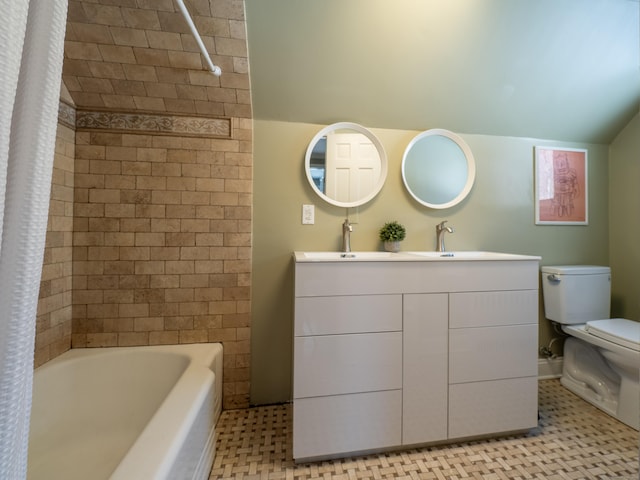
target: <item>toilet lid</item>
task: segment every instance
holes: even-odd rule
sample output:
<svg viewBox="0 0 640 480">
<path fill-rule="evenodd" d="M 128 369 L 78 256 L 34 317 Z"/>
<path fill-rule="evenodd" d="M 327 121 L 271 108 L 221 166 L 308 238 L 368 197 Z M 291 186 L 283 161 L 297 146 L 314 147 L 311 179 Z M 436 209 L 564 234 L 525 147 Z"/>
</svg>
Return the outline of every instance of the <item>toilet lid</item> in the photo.
<svg viewBox="0 0 640 480">
<path fill-rule="evenodd" d="M 587 322 L 585 330 L 590 334 L 636 351 L 640 351 L 640 323 L 626 319 L 615 318 L 613 319 L 595 320 Z"/>
</svg>

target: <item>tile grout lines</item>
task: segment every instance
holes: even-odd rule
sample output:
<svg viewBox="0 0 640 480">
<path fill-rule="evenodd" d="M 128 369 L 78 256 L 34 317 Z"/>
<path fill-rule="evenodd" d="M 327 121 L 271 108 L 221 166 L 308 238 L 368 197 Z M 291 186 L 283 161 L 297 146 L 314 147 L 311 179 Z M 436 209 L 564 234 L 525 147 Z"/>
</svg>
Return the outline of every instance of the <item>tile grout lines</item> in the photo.
<svg viewBox="0 0 640 480">
<path fill-rule="evenodd" d="M 638 480 L 638 433 L 598 410 L 563 388 L 557 380 L 540 381 L 539 393 L 540 407 L 540 425 L 526 434 L 472 441 L 321 462 L 294 464 L 291 457 L 292 413 L 291 404 L 224 411 L 217 427 L 217 442 L 216 455 L 210 479 L 240 479 L 245 480 L 268 479 L 302 480 L 319 479 L 348 480 L 401 479 L 477 479 L 488 480 L 511 479 L 559 479 Z"/>
</svg>

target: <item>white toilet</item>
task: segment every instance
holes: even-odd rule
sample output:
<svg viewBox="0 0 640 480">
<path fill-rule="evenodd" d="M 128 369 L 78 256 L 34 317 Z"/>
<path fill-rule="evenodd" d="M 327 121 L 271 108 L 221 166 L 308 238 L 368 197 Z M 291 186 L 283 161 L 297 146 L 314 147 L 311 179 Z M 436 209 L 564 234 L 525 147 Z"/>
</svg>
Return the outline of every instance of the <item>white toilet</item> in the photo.
<svg viewBox="0 0 640 480">
<path fill-rule="evenodd" d="M 561 325 L 562 330 L 572 337 L 565 340 L 562 378 L 561 383 L 568 389 L 636 430 L 640 429 L 640 322 L 618 318 L 610 319 L 610 268 L 601 266 L 572 266 L 541 266 L 545 317 Z"/>
</svg>

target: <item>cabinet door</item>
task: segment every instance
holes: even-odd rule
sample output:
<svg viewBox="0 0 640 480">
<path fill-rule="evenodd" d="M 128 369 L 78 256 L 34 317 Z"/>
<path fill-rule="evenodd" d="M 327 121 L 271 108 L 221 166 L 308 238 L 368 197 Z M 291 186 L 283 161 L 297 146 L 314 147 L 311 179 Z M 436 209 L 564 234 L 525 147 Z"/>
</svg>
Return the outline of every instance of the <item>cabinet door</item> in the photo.
<svg viewBox="0 0 640 480">
<path fill-rule="evenodd" d="M 402 384 L 402 332 L 397 332 L 382 333 L 296 337 L 294 341 L 294 398 L 321 396 L 382 390 L 400 389 Z"/>
<path fill-rule="evenodd" d="M 448 304 L 448 294 L 413 294 L 404 296 L 403 305 L 403 428 L 402 443 L 408 445 L 445 439 L 447 435 L 447 391 L 448 387 L 447 368 Z"/>
<path fill-rule="evenodd" d="M 450 385 L 449 434 L 450 439 L 496 433 L 518 431 L 533 428 L 537 425 L 537 376 L 532 377 Z"/>
<path fill-rule="evenodd" d="M 293 415 L 293 459 L 301 459 L 363 451 L 399 445 L 401 440 L 401 414 L 402 392 L 399 390 L 300 399 L 294 400 Z"/>
</svg>

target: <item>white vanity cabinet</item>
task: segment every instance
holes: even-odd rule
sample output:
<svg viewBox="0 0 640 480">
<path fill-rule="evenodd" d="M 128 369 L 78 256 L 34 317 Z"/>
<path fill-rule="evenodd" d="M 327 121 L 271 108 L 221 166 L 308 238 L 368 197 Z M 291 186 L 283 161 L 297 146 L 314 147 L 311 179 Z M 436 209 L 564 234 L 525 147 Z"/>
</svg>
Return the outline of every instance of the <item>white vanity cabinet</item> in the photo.
<svg viewBox="0 0 640 480">
<path fill-rule="evenodd" d="M 326 457 L 499 433 L 527 430 L 537 425 L 538 257 L 511 256 L 498 260 L 485 256 L 481 260 L 435 259 L 401 254 L 381 260 L 338 259 L 331 261 L 304 261 L 304 256 L 296 254 L 295 275 L 293 390 L 293 455 L 296 460 Z"/>
</svg>

